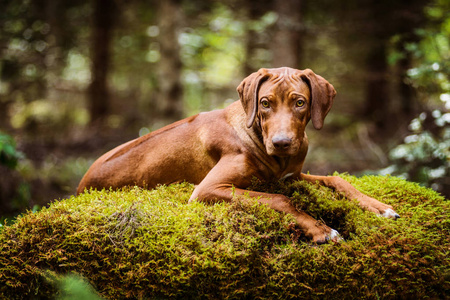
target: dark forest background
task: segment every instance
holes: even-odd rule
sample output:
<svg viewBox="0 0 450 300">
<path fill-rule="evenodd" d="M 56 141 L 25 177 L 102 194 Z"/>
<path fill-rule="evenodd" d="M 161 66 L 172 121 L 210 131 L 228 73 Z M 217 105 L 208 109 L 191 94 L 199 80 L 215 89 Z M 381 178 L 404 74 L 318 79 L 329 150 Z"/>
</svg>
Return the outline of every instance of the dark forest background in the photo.
<svg viewBox="0 0 450 300">
<path fill-rule="evenodd" d="M 301 69 L 310 68 L 330 81 L 339 92 L 322 131 L 316 131 L 309 125 L 310 149 L 304 171 L 319 175 L 345 171 L 355 174 L 393 174 L 428 186 L 450 196 L 450 4 L 449 0 L 350 0 L 346 1 L 328 0 L 224 0 L 220 1 L 180 0 L 154 1 L 130 0 L 0 0 L 0 216 L 10 216 L 28 209 L 37 209 L 54 199 L 74 194 L 77 184 L 88 167 L 98 156 L 121 143 L 152 131 L 178 119 L 203 111 L 224 107 L 238 98 L 235 89 L 243 78 L 262 67 L 288 66 Z"/>
</svg>

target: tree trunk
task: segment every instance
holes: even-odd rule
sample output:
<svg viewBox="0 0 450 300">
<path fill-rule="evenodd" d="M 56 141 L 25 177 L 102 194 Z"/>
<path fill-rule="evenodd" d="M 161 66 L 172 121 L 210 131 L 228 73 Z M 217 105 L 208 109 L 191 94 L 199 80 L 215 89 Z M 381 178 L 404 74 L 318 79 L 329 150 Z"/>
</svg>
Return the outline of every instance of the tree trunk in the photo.
<svg viewBox="0 0 450 300">
<path fill-rule="evenodd" d="M 95 0 L 94 4 L 92 42 L 92 64 L 91 68 L 92 80 L 88 90 L 89 96 L 91 124 L 100 122 L 101 123 L 107 115 L 110 109 L 108 88 L 107 83 L 107 77 L 110 65 L 110 49 L 113 27 L 113 21 L 115 13 L 115 6 L 113 0 Z"/>
<path fill-rule="evenodd" d="M 245 59 L 243 63 L 243 68 L 244 76 L 248 75 L 262 67 L 268 67 L 261 65 L 260 59 L 257 54 L 259 49 L 269 49 L 268 41 L 264 37 L 265 32 L 257 31 L 252 24 L 253 22 L 257 22 L 264 14 L 272 9 L 272 1 L 247 0 L 243 2 L 245 8 L 247 16 L 246 27 L 246 39 L 245 37 L 246 48 Z"/>
<path fill-rule="evenodd" d="M 272 64 L 275 67 L 281 67 L 285 66 L 295 68 L 300 68 L 301 40 L 302 23 L 301 25 L 302 8 L 301 10 L 302 0 L 275 0 L 275 11 L 278 15 L 278 19 L 275 25 L 273 39 L 271 45 L 273 55 Z"/>
<path fill-rule="evenodd" d="M 245 59 L 243 65 L 244 77 L 258 70 L 258 67 L 254 67 L 253 58 L 258 47 L 258 33 L 250 26 L 251 22 L 257 20 L 261 16 L 260 7 L 258 4 L 260 2 L 256 0 L 248 0 L 244 2 L 246 7 L 247 13 L 247 17 L 248 21 L 244 24 L 246 24 L 245 53 Z"/>
<path fill-rule="evenodd" d="M 389 109 L 390 99 L 388 75 L 389 73 L 389 67 L 387 61 L 387 55 L 384 41 L 380 40 L 371 46 L 367 58 L 367 63 L 366 68 L 367 72 L 366 95 L 366 99 L 365 116 L 371 120 L 379 129 L 385 129 L 389 116 Z"/>
<path fill-rule="evenodd" d="M 158 102 L 161 103 L 160 112 L 161 110 L 161 118 L 166 122 L 171 122 L 181 119 L 183 115 L 183 104 L 182 100 L 183 94 L 181 79 L 182 63 L 180 57 L 180 49 L 178 41 L 178 34 L 181 24 L 181 9 L 179 0 L 166 0 L 159 2 L 159 19 L 160 37 L 159 41 L 160 45 L 160 59 L 158 68 L 159 96 Z"/>
</svg>

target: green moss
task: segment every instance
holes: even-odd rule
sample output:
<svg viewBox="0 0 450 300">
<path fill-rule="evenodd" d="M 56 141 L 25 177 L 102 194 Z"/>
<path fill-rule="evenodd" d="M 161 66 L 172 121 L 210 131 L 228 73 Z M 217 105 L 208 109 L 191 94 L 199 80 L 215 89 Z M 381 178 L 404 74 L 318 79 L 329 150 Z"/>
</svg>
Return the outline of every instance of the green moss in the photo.
<svg viewBox="0 0 450 300">
<path fill-rule="evenodd" d="M 187 184 L 163 186 L 151 191 L 130 187 L 120 191 L 96 191 L 56 202 L 38 212 L 23 214 L 13 225 L 6 225 L 0 235 L 0 296 L 7 298 L 53 297 L 57 292 L 56 283 L 62 275 L 75 272 L 81 275 L 105 298 L 117 299 L 192 298 L 284 298 L 288 299 L 319 298 L 446 298 L 450 292 L 450 238 L 449 201 L 433 191 L 394 177 L 368 176 L 357 178 L 344 174 L 340 174 L 360 190 L 393 206 L 402 218 L 396 221 L 384 219 L 362 210 L 353 202 L 326 188 L 302 182 L 267 184 L 254 182 L 254 189 L 283 193 L 291 197 L 293 203 L 339 231 L 346 239 L 344 243 L 315 246 L 307 241 L 288 215 L 278 213 L 252 200 L 245 202 L 223 203 L 208 205 L 196 202 L 187 204 L 194 186 Z"/>
</svg>

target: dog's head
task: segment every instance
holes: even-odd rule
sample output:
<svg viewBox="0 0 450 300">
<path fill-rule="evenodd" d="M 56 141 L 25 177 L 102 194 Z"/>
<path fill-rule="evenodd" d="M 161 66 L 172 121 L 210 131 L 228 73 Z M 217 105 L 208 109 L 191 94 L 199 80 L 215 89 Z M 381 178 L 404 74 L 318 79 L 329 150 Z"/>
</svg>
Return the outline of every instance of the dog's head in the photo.
<svg viewBox="0 0 450 300">
<path fill-rule="evenodd" d="M 331 108 L 336 92 L 333 86 L 326 80 L 309 69 L 303 70 L 298 70 L 290 68 L 278 68 L 276 69 L 261 69 L 244 79 L 237 89 L 242 104 L 247 115 L 247 127 L 250 128 L 256 124 L 260 127 L 267 153 L 276 156 L 292 156 L 297 154 L 300 149 L 307 123 L 312 119 L 313 126 L 317 129 L 322 129 L 325 117 Z"/>
</svg>

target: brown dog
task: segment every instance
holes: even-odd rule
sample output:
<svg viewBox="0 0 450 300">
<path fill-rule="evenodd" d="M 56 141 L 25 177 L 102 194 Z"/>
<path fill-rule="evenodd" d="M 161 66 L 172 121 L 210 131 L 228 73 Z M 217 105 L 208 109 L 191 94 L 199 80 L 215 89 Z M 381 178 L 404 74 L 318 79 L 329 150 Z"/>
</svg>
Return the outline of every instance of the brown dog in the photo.
<svg viewBox="0 0 450 300">
<path fill-rule="evenodd" d="M 349 199 L 356 199 L 363 208 L 389 218 L 399 217 L 391 207 L 361 193 L 340 177 L 314 176 L 301 173 L 308 147 L 308 143 L 305 128 L 310 119 L 316 129 L 321 129 L 325 118 L 331 107 L 336 93 L 332 85 L 308 69 L 304 71 L 289 68 L 261 69 L 244 79 L 237 89 L 240 99 L 224 109 L 200 114 L 177 122 L 117 147 L 100 157 L 91 167 L 80 182 L 77 193 L 82 193 L 87 188 L 116 188 L 135 185 L 150 188 L 160 185 L 186 181 L 196 185 L 190 200 L 196 199 L 210 203 L 218 201 L 231 201 L 234 195 L 248 194 L 252 197 L 259 197 L 258 201 L 278 211 L 292 214 L 305 234 L 317 243 L 341 239 L 336 231 L 321 223 L 302 211 L 297 211 L 290 203 L 288 198 L 279 194 L 270 194 L 245 190 L 251 183 L 253 177 L 269 181 L 285 178 L 300 179 L 319 183 L 344 193 Z"/>
</svg>

